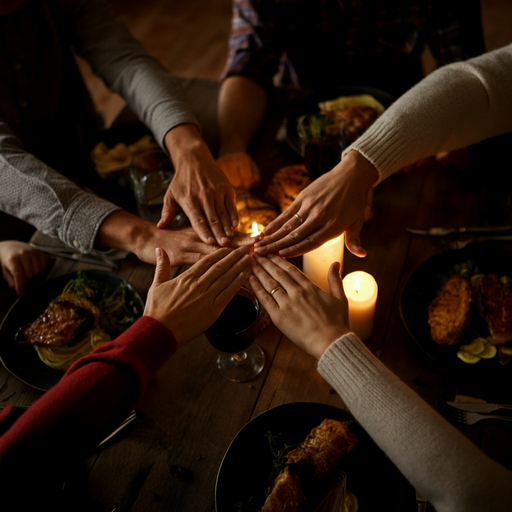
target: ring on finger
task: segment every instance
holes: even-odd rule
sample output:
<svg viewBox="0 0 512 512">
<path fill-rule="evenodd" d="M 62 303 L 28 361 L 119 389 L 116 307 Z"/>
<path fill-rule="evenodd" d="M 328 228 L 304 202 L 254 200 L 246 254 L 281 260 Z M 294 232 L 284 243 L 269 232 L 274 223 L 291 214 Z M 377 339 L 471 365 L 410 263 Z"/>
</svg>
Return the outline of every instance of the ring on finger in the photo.
<svg viewBox="0 0 512 512">
<path fill-rule="evenodd" d="M 294 216 L 298 219 L 301 224 L 303 223 L 303 219 L 302 218 L 299 214 L 300 213 L 295 213 Z"/>
<path fill-rule="evenodd" d="M 275 292 L 276 293 L 278 290 L 282 290 L 284 291 L 283 287 L 279 286 L 278 286 L 274 288 L 273 288 L 270 293 L 270 294 L 273 298 Z"/>
</svg>

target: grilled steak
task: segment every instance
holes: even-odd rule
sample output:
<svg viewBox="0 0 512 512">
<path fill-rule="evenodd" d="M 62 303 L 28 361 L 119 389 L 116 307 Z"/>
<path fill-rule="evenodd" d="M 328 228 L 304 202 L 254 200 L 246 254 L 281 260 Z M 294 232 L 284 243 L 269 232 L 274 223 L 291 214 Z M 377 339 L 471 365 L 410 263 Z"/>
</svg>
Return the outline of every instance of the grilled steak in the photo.
<svg viewBox="0 0 512 512">
<path fill-rule="evenodd" d="M 481 313 L 487 323 L 492 340 L 496 344 L 501 344 L 512 340 L 512 293 L 509 288 L 500 282 L 497 275 L 493 274 L 485 274 L 479 282 L 477 289 L 477 293 L 479 293 L 479 304 Z"/>
<path fill-rule="evenodd" d="M 265 503 L 262 512 L 275 512 L 279 511 L 298 512 L 310 509 L 319 497 L 319 492 L 331 473 L 336 467 L 344 455 L 350 453 L 355 447 L 357 443 L 357 438 L 350 430 L 347 422 L 342 423 L 331 419 L 325 419 L 318 427 L 314 428 L 304 441 L 287 455 L 287 462 L 284 469 L 275 480 L 274 486 Z"/>
<path fill-rule="evenodd" d="M 456 274 L 448 279 L 439 289 L 435 298 L 429 306 L 428 311 L 429 318 L 428 322 L 430 326 L 432 339 L 438 344 L 454 345 L 459 342 L 469 326 L 471 315 L 471 310 L 472 290 L 469 280 Z"/>
<path fill-rule="evenodd" d="M 16 335 L 16 339 L 19 343 L 30 344 L 48 348 L 70 346 L 81 338 L 85 333 L 98 325 L 99 319 L 99 309 L 87 299 L 78 297 L 69 291 L 60 295 L 50 303 L 46 310 L 33 322 L 19 329 Z"/>
</svg>

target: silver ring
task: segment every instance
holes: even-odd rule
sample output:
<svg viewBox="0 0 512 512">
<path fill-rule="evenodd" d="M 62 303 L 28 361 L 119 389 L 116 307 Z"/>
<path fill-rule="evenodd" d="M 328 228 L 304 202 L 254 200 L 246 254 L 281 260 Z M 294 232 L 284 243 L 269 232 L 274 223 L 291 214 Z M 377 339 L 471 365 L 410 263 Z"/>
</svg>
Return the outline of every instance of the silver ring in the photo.
<svg viewBox="0 0 512 512">
<path fill-rule="evenodd" d="M 303 219 L 301 217 L 298 213 L 295 213 L 294 216 L 298 219 L 301 224 L 303 223 Z"/>
<path fill-rule="evenodd" d="M 284 292 L 284 289 L 280 286 L 278 286 L 273 289 L 272 289 L 270 293 L 273 298 L 274 293 L 278 291 L 279 290 L 283 290 Z"/>
</svg>

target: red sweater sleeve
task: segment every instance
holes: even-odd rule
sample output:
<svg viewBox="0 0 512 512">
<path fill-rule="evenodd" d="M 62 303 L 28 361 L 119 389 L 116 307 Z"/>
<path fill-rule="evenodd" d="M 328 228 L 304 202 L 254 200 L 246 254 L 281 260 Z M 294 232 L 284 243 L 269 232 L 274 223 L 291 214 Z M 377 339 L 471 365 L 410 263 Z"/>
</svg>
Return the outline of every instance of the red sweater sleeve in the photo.
<svg viewBox="0 0 512 512">
<path fill-rule="evenodd" d="M 11 407 L 6 408 L 0 416 L 0 486 L 12 493 L 14 489 L 23 489 L 39 487 L 49 494 L 62 486 L 66 468 L 83 460 L 132 410 L 151 379 L 176 350 L 176 342 L 171 332 L 157 321 L 149 317 L 142 317 L 128 330 L 112 342 L 104 344 L 72 365 L 57 385 L 46 393 L 15 421 L 16 411 Z"/>
</svg>

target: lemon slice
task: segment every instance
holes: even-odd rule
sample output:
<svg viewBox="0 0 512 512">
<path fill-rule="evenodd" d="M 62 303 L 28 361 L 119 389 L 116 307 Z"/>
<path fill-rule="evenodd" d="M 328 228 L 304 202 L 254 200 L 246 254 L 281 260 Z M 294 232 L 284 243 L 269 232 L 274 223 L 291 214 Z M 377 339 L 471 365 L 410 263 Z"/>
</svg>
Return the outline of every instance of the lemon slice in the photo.
<svg viewBox="0 0 512 512">
<path fill-rule="evenodd" d="M 457 357 L 467 364 L 473 364 L 478 362 L 481 358 L 477 355 L 467 352 L 463 350 L 459 350 L 457 353 Z"/>
<path fill-rule="evenodd" d="M 491 343 L 486 342 L 484 350 L 480 353 L 477 356 L 485 359 L 490 359 L 494 357 L 497 353 L 497 347 Z"/>
<path fill-rule="evenodd" d="M 480 355 L 485 349 L 487 344 L 485 339 L 481 338 L 475 338 L 471 344 L 461 346 L 459 350 L 464 351 L 470 353 L 474 355 Z"/>
</svg>

